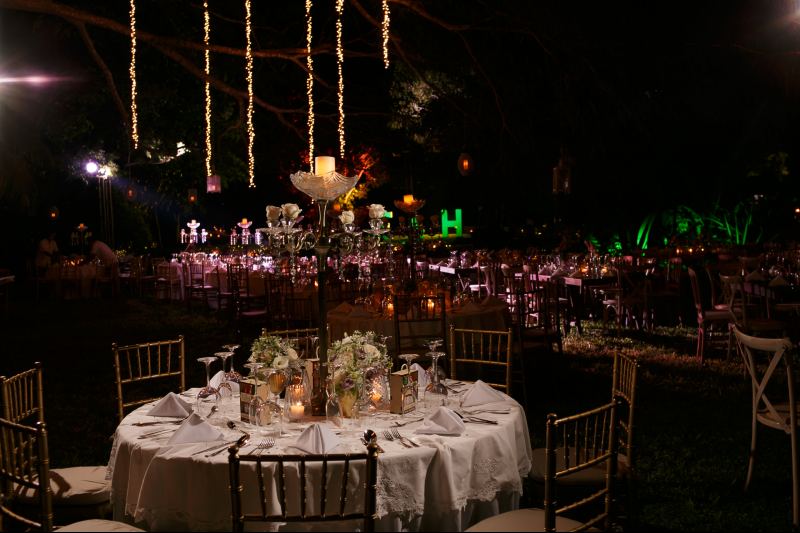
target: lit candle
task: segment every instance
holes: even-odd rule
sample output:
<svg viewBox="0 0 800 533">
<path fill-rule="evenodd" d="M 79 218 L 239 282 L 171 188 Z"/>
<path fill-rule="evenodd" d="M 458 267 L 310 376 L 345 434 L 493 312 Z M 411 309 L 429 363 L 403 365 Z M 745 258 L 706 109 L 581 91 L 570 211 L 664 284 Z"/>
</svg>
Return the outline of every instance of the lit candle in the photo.
<svg viewBox="0 0 800 533">
<path fill-rule="evenodd" d="M 389 302 L 387 306 L 387 310 L 389 315 L 392 316 L 394 311 L 394 307 L 392 302 Z"/>
<path fill-rule="evenodd" d="M 373 391 L 371 395 L 371 400 L 373 404 L 379 404 L 382 398 L 382 395 L 377 391 Z"/>
<path fill-rule="evenodd" d="M 196 222 L 196 220 L 194 219 L 193 220 L 192 218 L 191 223 L 193 226 Z"/>
<path fill-rule="evenodd" d="M 335 158 L 331 156 L 315 156 L 315 175 L 322 176 L 335 171 Z"/>
<path fill-rule="evenodd" d="M 403 196 L 403 203 L 406 204 L 413 204 L 414 202 L 414 198 L 413 194 L 408 194 Z"/>
<path fill-rule="evenodd" d="M 432 312 L 433 311 L 435 310 L 435 300 L 431 299 L 429 299 L 427 305 L 428 311 Z"/>
<path fill-rule="evenodd" d="M 304 415 L 305 411 L 305 406 L 301 404 L 294 404 L 290 406 L 290 419 L 295 420 L 301 419 Z"/>
<path fill-rule="evenodd" d="M 241 222 L 242 225 L 246 225 L 248 221 L 247 218 L 243 218 Z"/>
</svg>

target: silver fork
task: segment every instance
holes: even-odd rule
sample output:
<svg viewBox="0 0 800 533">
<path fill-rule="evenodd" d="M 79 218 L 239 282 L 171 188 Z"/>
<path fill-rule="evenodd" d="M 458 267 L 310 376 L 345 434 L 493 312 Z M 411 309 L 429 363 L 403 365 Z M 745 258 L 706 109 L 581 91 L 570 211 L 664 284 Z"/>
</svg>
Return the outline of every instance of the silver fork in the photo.
<svg viewBox="0 0 800 533">
<path fill-rule="evenodd" d="M 385 438 L 390 441 L 394 441 L 395 440 L 395 436 L 389 430 L 385 430 L 383 433 Z M 397 438 L 398 442 L 407 448 L 411 448 L 411 446 L 401 439 Z"/>
<path fill-rule="evenodd" d="M 273 437 L 268 437 L 260 442 L 253 451 L 254 452 L 258 449 L 258 455 L 263 454 L 263 450 L 271 448 L 275 446 L 275 441 Z"/>
<path fill-rule="evenodd" d="M 406 442 L 410 443 L 414 447 L 421 447 L 418 444 L 409 438 L 402 436 L 396 428 L 391 428 L 391 434 L 397 439 L 404 443 Z"/>
</svg>

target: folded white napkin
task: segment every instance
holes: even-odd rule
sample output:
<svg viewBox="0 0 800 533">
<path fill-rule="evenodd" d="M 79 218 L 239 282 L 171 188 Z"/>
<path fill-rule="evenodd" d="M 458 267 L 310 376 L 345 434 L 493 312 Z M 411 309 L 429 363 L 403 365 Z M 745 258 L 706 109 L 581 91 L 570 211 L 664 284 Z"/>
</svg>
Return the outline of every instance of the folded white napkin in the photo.
<svg viewBox="0 0 800 533">
<path fill-rule="evenodd" d="M 419 428 L 414 432 L 422 434 L 457 435 L 461 435 L 465 429 L 465 425 L 461 418 L 452 410 L 441 405 L 437 410 L 424 420 Z"/>
<path fill-rule="evenodd" d="M 506 401 L 506 396 L 499 391 L 490 386 L 481 380 L 477 380 L 473 385 L 462 397 L 462 407 L 469 407 L 502 401 Z"/>
<path fill-rule="evenodd" d="M 153 416 L 176 417 L 185 417 L 192 413 L 192 405 L 177 394 L 170 392 L 155 404 L 151 410 L 146 415 Z"/>
<path fill-rule="evenodd" d="M 348 315 L 349 318 L 373 318 L 373 313 L 359 306 L 354 308 Z"/>
<path fill-rule="evenodd" d="M 210 385 L 215 388 L 219 388 L 219 387 L 222 382 L 224 371 L 220 370 L 212 377 L 210 381 Z M 233 394 L 239 394 L 239 384 L 232 381 L 227 382 L 230 386 Z"/>
<path fill-rule="evenodd" d="M 318 454 L 324 454 L 328 453 L 339 445 L 340 441 L 339 437 L 331 431 L 328 427 L 315 423 L 307 428 L 298 436 L 297 441 L 291 446 L 307 453 Z"/>
<path fill-rule="evenodd" d="M 422 366 L 417 363 L 413 363 L 409 370 L 412 371 L 416 370 L 418 374 L 418 385 L 420 393 L 425 390 L 429 382 L 429 377 L 426 371 Z"/>
<path fill-rule="evenodd" d="M 333 309 L 328 312 L 332 314 L 336 314 L 347 315 L 352 311 L 353 307 L 346 302 L 343 302 Z"/>
<path fill-rule="evenodd" d="M 782 276 L 778 275 L 769 282 L 769 286 L 772 287 L 785 286 L 789 285 L 788 281 L 784 278 Z"/>
<path fill-rule="evenodd" d="M 223 434 L 218 430 L 205 421 L 205 419 L 196 413 L 192 413 L 178 428 L 168 442 L 169 445 L 182 443 L 205 442 L 223 439 Z"/>
<path fill-rule="evenodd" d="M 763 275 L 759 272 L 755 271 L 748 274 L 745 279 L 747 281 L 765 281 L 765 279 Z"/>
</svg>

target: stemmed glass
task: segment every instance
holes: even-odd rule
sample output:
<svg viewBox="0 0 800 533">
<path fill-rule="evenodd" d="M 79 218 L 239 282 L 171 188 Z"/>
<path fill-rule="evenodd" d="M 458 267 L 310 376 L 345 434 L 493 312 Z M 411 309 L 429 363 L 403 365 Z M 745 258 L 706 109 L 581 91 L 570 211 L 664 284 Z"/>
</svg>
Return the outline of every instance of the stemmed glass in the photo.
<svg viewBox="0 0 800 533">
<path fill-rule="evenodd" d="M 239 382 L 242 377 L 234 368 L 234 361 L 231 357 L 231 363 L 229 371 L 225 375 L 228 381 Z M 236 349 L 237 349 L 241 346 L 237 344 L 227 344 L 222 346 L 233 356 Z M 223 362 L 223 371 L 224 369 L 224 360 Z"/>
<path fill-rule="evenodd" d="M 282 410 L 278 402 L 280 395 L 286 387 L 288 380 L 287 372 L 283 370 L 271 368 L 268 375 L 267 380 L 269 391 L 272 396 L 268 404 L 273 413 L 277 415 L 279 422 L 279 435 L 283 435 L 282 422 Z M 288 410 L 288 401 L 286 405 Z"/>
<path fill-rule="evenodd" d="M 205 365 L 206 377 L 206 385 L 202 388 L 200 390 L 197 395 L 197 406 L 199 411 L 201 400 L 213 396 L 216 402 L 220 397 L 219 389 L 211 386 L 210 381 L 210 366 L 211 362 L 215 361 L 217 357 L 201 357 L 196 360 Z"/>
<path fill-rule="evenodd" d="M 250 369 L 250 374 L 253 376 L 255 389 L 250 401 L 249 410 L 250 423 L 257 428 L 260 433 L 262 434 L 266 433 L 262 419 L 263 410 L 267 404 L 258 395 L 259 384 L 258 377 L 259 370 L 264 367 L 264 363 L 258 362 L 250 362 L 245 364 L 245 367 Z"/>
<path fill-rule="evenodd" d="M 230 383 L 232 381 L 224 370 L 226 366 L 226 360 L 232 356 L 233 352 L 225 351 L 227 352 L 216 352 L 215 356 L 219 358 L 222 362 L 222 369 L 220 382 L 218 386 L 218 390 L 220 397 L 231 398 L 234 396 L 233 388 Z"/>
<path fill-rule="evenodd" d="M 448 391 L 445 385 L 441 383 L 438 371 L 438 359 L 441 357 L 446 355 L 445 352 L 432 351 L 427 354 L 431 357 L 432 363 L 432 373 L 431 380 L 428 384 L 425 392 L 426 400 L 430 400 L 433 405 L 442 405 L 445 403 Z"/>
</svg>

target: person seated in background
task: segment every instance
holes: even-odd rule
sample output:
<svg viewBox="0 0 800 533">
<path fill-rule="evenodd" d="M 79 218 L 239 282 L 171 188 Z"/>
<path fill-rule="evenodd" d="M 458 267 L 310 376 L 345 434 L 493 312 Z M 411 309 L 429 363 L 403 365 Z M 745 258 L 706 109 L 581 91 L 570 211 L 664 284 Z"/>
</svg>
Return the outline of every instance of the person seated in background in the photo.
<svg viewBox="0 0 800 533">
<path fill-rule="evenodd" d="M 86 263 L 89 262 L 96 258 L 100 260 L 104 265 L 111 266 L 117 264 L 118 260 L 117 256 L 111 248 L 105 243 L 93 237 L 90 237 L 89 242 L 90 246 Z"/>
<path fill-rule="evenodd" d="M 44 238 L 39 242 L 36 254 L 35 263 L 37 270 L 40 274 L 46 272 L 49 267 L 57 261 L 58 251 L 58 247 L 55 239 L 56 235 L 55 232 L 50 232 L 47 237 Z"/>
</svg>

